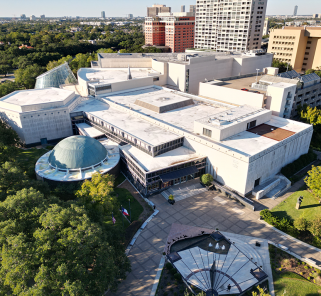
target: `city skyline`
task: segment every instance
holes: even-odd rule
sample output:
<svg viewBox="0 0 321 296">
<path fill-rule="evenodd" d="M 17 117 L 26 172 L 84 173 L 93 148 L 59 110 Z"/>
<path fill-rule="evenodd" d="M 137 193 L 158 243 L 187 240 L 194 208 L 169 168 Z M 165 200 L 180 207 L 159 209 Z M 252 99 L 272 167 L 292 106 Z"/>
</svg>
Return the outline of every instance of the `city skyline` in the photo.
<svg viewBox="0 0 321 296">
<path fill-rule="evenodd" d="M 39 0 L 31 0 L 27 2 L 23 0 L 15 0 L 14 3 L 10 2 L 3 3 L 2 6 L 0 17 L 18 17 L 22 14 L 26 14 L 26 16 L 34 15 L 38 17 L 44 13 L 47 17 L 77 16 L 90 17 L 100 17 L 101 11 L 106 11 L 106 17 L 124 17 L 129 13 L 134 15 L 134 17 L 140 16 L 142 17 L 146 16 L 146 11 L 147 7 L 155 3 L 149 0 L 140 0 L 134 1 L 124 0 L 120 0 L 117 5 L 111 6 L 114 2 L 110 1 L 94 0 L 91 1 L 91 5 L 89 8 L 84 0 L 73 0 L 67 1 L 57 0 L 53 2 L 46 0 L 41 2 L 41 7 L 39 4 Z M 278 0 L 268 0 L 267 9 L 267 15 L 273 15 L 277 14 L 282 15 L 292 15 L 294 6 L 298 4 L 298 15 L 311 15 L 317 11 L 321 11 L 321 2 L 318 0 L 298 0 L 294 2 L 291 0 L 284 0 L 280 3 Z M 195 5 L 197 1 L 193 0 L 183 1 L 174 0 L 170 1 L 166 0 L 160 3 L 172 7 L 172 11 L 180 11 L 181 6 L 184 5 L 189 8 L 189 5 Z M 125 6 L 127 10 L 123 10 Z"/>
</svg>

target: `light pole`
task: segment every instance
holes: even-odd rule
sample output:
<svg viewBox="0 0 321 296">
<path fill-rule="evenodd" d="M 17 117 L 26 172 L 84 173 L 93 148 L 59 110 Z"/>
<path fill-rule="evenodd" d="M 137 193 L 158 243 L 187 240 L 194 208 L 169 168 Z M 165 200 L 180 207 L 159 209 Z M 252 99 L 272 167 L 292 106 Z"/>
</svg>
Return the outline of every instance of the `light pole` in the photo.
<svg viewBox="0 0 321 296">
<path fill-rule="evenodd" d="M 129 203 L 129 207 L 130 217 L 130 223 L 131 221 L 131 212 L 130 199 L 128 199 Z"/>
<path fill-rule="evenodd" d="M 256 69 L 257 73 L 256 80 L 256 85 L 258 82 L 258 74 L 260 69 Z"/>
</svg>

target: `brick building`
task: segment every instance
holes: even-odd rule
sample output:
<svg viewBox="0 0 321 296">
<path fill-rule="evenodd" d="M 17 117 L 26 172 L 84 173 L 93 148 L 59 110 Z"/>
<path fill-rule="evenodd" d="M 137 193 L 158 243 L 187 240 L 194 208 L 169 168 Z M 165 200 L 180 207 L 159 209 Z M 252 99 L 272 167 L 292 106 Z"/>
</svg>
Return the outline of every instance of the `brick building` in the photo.
<svg viewBox="0 0 321 296">
<path fill-rule="evenodd" d="M 194 37 L 195 17 L 189 15 L 192 13 L 173 13 L 167 14 L 163 13 L 156 17 L 149 17 L 145 18 L 145 45 L 164 46 L 168 46 L 172 52 L 184 52 L 188 48 L 194 48 Z"/>
</svg>

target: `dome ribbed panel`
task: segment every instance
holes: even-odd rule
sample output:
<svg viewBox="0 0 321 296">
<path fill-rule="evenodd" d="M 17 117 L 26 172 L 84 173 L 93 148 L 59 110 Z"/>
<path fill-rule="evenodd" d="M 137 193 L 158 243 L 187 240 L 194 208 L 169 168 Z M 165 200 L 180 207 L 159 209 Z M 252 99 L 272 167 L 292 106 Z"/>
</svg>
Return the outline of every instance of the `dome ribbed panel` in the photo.
<svg viewBox="0 0 321 296">
<path fill-rule="evenodd" d="M 57 167 L 61 169 L 76 169 L 89 167 L 97 164 L 106 158 L 107 152 L 105 147 L 98 141 L 92 138 L 84 136 L 74 136 L 67 138 L 58 143 L 52 151 L 49 157 L 49 162 L 53 167 Z"/>
</svg>

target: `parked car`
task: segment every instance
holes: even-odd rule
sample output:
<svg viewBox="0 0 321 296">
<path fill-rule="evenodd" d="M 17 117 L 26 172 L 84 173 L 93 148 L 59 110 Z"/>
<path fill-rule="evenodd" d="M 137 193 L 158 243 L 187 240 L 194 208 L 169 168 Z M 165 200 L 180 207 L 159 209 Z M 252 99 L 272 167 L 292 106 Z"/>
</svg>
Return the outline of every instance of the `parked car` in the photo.
<svg viewBox="0 0 321 296">
<path fill-rule="evenodd" d="M 244 88 L 240 89 L 243 91 L 250 91 L 248 89 Z"/>
</svg>

